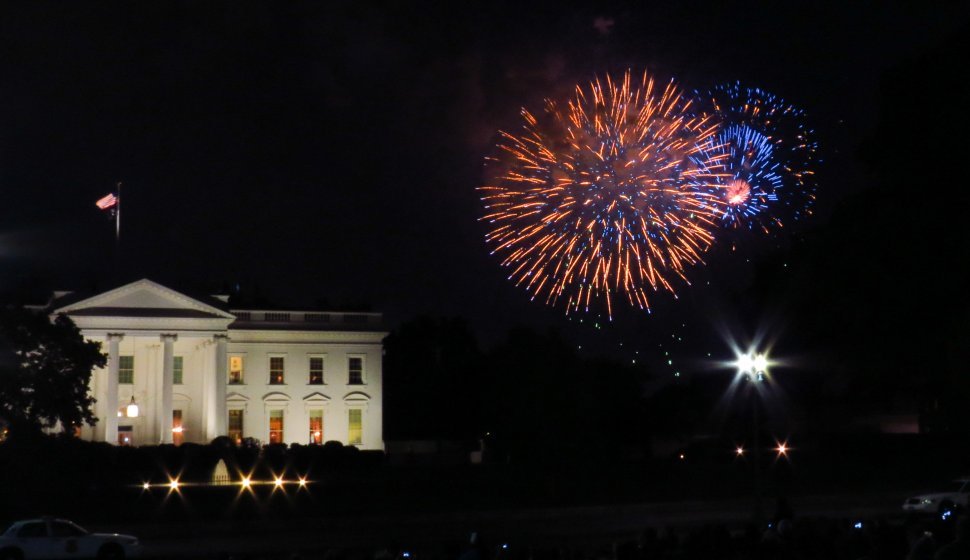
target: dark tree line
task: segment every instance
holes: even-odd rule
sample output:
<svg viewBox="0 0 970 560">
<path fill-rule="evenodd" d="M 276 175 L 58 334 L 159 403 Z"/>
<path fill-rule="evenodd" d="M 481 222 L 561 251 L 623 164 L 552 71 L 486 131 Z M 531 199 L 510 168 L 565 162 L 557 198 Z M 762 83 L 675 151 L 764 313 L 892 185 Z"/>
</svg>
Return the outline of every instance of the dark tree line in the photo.
<svg viewBox="0 0 970 560">
<path fill-rule="evenodd" d="M 484 351 L 463 320 L 422 318 L 402 325 L 385 339 L 384 383 L 385 391 L 385 435 L 387 439 L 455 439 L 473 442 L 484 440 L 487 449 L 512 459 L 541 456 L 549 458 L 586 451 L 619 452 L 640 447 L 644 440 L 643 403 L 640 370 L 603 360 L 580 357 L 573 346 L 555 332 L 541 333 L 521 328 L 511 330 L 505 342 Z"/>
<path fill-rule="evenodd" d="M 966 109 L 970 88 L 956 70 L 970 54 L 970 29 L 964 28 L 930 51 L 887 71 L 882 78 L 877 123 L 855 156 L 871 171 L 841 202 L 825 225 L 794 241 L 790 252 L 765 261 L 751 290 L 743 296 L 763 307 L 777 305 L 793 320 L 791 336 L 814 350 L 818 366 L 810 379 L 796 380 L 791 392 L 822 417 L 837 410 L 892 412 L 918 409 L 923 430 L 969 432 L 970 377 L 966 365 L 966 349 L 970 347 L 970 265 L 970 229 L 966 226 L 970 195 L 962 169 L 964 148 L 970 117 Z M 783 261 L 796 270 L 792 276 L 780 266 Z"/>
</svg>

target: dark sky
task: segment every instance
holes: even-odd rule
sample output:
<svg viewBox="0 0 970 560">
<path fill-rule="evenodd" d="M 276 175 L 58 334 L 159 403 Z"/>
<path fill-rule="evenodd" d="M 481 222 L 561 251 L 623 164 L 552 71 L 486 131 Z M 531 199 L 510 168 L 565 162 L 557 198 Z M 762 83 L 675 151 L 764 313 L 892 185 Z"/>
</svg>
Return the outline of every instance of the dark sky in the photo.
<svg viewBox="0 0 970 560">
<path fill-rule="evenodd" d="M 119 180 L 125 182 L 121 277 L 149 277 L 178 286 L 209 289 L 237 283 L 292 306 L 324 299 L 336 305 L 367 303 L 394 322 L 420 314 L 463 315 L 484 332 L 498 332 L 515 323 L 566 326 L 562 311 L 543 308 L 509 283 L 484 245 L 477 192 L 482 158 L 491 149 L 496 129 L 515 125 L 520 106 L 532 107 L 598 72 L 645 68 L 695 89 L 734 79 L 773 91 L 807 110 L 822 142 L 818 217 L 810 227 L 825 228 L 829 208 L 869 179 L 854 153 L 873 127 L 882 72 L 933 48 L 968 19 L 962 3 L 833 3 L 827 7 L 781 4 L 619 3 L 570 10 L 557 3 L 491 2 L 443 9 L 406 2 L 390 8 L 357 2 L 4 2 L 0 7 L 0 281 L 5 289 L 30 280 L 65 288 L 106 287 L 115 275 L 112 226 L 93 204 Z M 680 301 L 659 295 L 655 313 L 608 326 L 616 340 L 673 334 L 704 317 L 720 296 L 682 287 Z M 757 253 L 740 257 L 714 253 L 700 283 L 715 277 L 731 289 L 747 282 Z"/>
</svg>

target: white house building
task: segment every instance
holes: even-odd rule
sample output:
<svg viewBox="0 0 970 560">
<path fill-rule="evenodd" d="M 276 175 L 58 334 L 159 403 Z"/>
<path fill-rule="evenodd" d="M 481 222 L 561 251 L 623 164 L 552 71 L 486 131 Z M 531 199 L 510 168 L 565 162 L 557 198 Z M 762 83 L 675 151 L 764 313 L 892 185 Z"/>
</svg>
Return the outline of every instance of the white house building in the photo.
<svg viewBox="0 0 970 560">
<path fill-rule="evenodd" d="M 145 279 L 90 297 L 58 292 L 50 308 L 52 315 L 64 313 L 76 323 L 85 338 L 100 342 L 108 357 L 108 366 L 93 373 L 90 390 L 96 399 L 95 412 L 99 423 L 81 428 L 81 438 L 127 445 L 192 442 L 205 443 L 220 435 L 238 441 L 251 437 L 263 443 L 321 443 L 332 440 L 366 449 L 383 449 L 382 420 L 382 330 L 380 313 L 364 313 L 230 309 L 224 296 L 192 297 Z"/>
</svg>

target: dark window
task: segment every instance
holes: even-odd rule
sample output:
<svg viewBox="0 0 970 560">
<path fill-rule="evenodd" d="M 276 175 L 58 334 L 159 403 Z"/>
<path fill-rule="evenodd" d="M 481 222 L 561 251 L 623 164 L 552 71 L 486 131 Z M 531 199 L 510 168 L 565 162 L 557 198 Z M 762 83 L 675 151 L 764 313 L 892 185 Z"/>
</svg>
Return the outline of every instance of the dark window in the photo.
<svg viewBox="0 0 970 560">
<path fill-rule="evenodd" d="M 284 366 L 284 357 L 270 357 L 270 384 L 283 384 L 285 379 Z"/>
<path fill-rule="evenodd" d="M 321 313 L 306 313 L 305 316 L 305 322 L 312 322 L 325 323 L 330 321 L 330 315 Z"/>
<path fill-rule="evenodd" d="M 61 521 L 55 521 L 51 523 L 51 531 L 53 537 L 67 538 L 74 537 L 80 537 L 87 534 L 84 530 L 72 523 Z"/>
<path fill-rule="evenodd" d="M 264 321 L 286 322 L 290 321 L 290 313 L 264 313 Z"/>
<path fill-rule="evenodd" d="M 348 365 L 349 375 L 348 384 L 355 385 L 363 384 L 363 359 L 359 357 L 350 357 L 348 360 Z"/>
<path fill-rule="evenodd" d="M 133 384 L 134 364 L 134 356 L 119 356 L 118 384 Z"/>
<path fill-rule="evenodd" d="M 324 384 L 324 361 L 322 357 L 311 357 L 309 360 L 309 384 Z"/>
<path fill-rule="evenodd" d="M 173 384 L 183 384 L 183 356 L 175 356 L 173 359 Z"/>
<path fill-rule="evenodd" d="M 23 538 L 40 538 L 47 537 L 47 529 L 45 523 L 41 522 L 31 522 L 23 525 L 18 532 L 18 537 Z"/>
</svg>

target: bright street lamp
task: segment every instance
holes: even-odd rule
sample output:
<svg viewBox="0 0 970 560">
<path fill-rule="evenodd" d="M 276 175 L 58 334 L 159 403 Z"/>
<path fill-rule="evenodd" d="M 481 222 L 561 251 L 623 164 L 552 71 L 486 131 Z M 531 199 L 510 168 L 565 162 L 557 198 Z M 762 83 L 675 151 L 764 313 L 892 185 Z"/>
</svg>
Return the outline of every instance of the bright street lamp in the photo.
<svg viewBox="0 0 970 560">
<path fill-rule="evenodd" d="M 767 379 L 770 362 L 766 354 L 751 349 L 746 352 L 738 354 L 734 363 L 738 377 L 751 382 L 752 419 L 753 437 L 753 463 L 755 483 L 755 519 L 760 522 L 761 516 L 761 496 L 760 433 L 759 408 L 758 397 L 761 393 L 761 389 L 758 385 Z M 738 458 L 743 455 L 744 450 L 740 445 L 736 450 Z"/>
<path fill-rule="evenodd" d="M 751 380 L 760 382 L 766 378 L 770 363 L 765 353 L 757 353 L 753 351 L 748 352 L 738 355 L 734 363 L 738 375 L 743 376 Z"/>
</svg>

